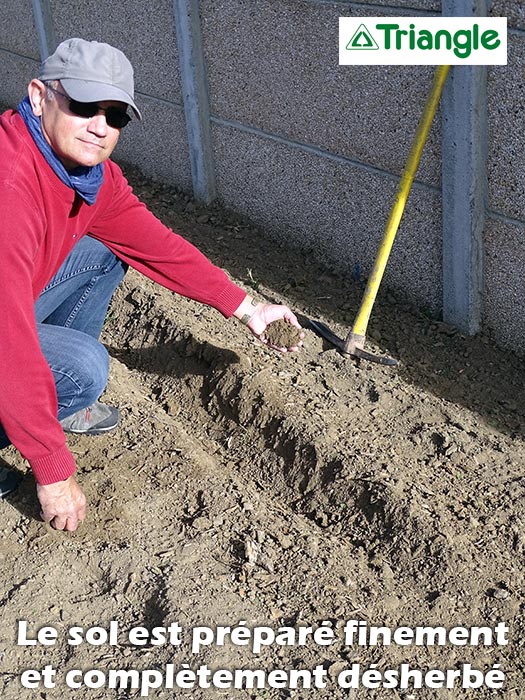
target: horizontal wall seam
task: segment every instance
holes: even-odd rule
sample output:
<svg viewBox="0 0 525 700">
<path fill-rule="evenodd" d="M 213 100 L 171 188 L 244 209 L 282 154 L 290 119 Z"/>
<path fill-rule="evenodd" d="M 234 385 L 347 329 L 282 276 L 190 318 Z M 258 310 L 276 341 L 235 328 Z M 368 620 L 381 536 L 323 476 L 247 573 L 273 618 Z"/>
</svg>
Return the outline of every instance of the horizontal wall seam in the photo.
<svg viewBox="0 0 525 700">
<path fill-rule="evenodd" d="M 520 219 L 509 216 L 498 212 L 494 210 L 488 209 L 487 212 L 487 217 L 492 219 L 497 220 L 510 225 L 525 229 L 525 220 Z"/>
<path fill-rule="evenodd" d="M 28 60 L 33 62 L 37 65 L 41 64 L 40 63 L 40 59 L 35 59 L 34 57 L 22 54 L 0 47 L 0 54 L 5 54 L 12 57 L 19 59 Z"/>
<path fill-rule="evenodd" d="M 381 5 L 367 2 L 361 3 L 351 0 L 347 2 L 340 0 L 336 2 L 333 0 L 304 0 L 306 4 L 315 5 L 329 5 L 334 6 L 336 10 L 338 6 L 342 6 L 341 10 L 347 7 L 351 9 L 362 10 L 370 10 L 375 13 L 379 11 L 379 14 L 372 16 L 382 16 L 385 11 L 389 13 L 400 13 L 404 15 L 410 16 L 410 13 L 415 16 L 438 16 L 442 13 L 438 11 L 425 10 L 420 8 L 392 5 Z"/>
<path fill-rule="evenodd" d="M 183 110 L 183 103 L 175 100 L 168 100 L 168 99 L 152 95 L 136 90 L 134 96 L 142 98 L 168 106 L 175 107 L 180 110 Z"/>
<path fill-rule="evenodd" d="M 224 126 L 239 130 L 289 147 L 313 155 L 331 160 L 340 164 L 353 166 L 367 172 L 386 177 L 396 182 L 401 179 L 401 174 L 397 174 L 369 164 L 343 156 L 338 155 L 325 150 L 319 147 L 297 141 L 238 122 L 222 118 L 212 114 L 210 117 L 211 122 L 220 126 Z M 424 190 L 441 193 L 441 186 L 435 186 L 419 180 L 415 180 L 413 186 Z"/>
</svg>

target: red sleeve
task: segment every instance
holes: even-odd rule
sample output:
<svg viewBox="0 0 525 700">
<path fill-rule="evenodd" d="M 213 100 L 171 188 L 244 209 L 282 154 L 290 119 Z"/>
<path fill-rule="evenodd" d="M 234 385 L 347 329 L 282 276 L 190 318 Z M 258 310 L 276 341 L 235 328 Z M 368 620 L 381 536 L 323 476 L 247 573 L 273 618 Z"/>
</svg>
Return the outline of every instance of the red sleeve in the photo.
<svg viewBox="0 0 525 700">
<path fill-rule="evenodd" d="M 167 227 L 150 212 L 137 198 L 118 167 L 110 161 L 106 166 L 103 197 L 111 198 L 104 213 L 90 230 L 90 235 L 104 242 L 117 256 L 148 277 L 177 293 L 215 308 L 227 317 L 231 316 L 246 296 L 246 292 L 232 282 L 223 270 L 214 265 L 193 245 Z"/>
<path fill-rule="evenodd" d="M 12 443 L 29 462 L 39 483 L 45 484 L 67 479 L 75 470 L 75 462 L 66 445 L 66 439 L 57 417 L 57 401 L 54 380 L 50 369 L 41 351 L 36 327 L 32 284 L 34 260 L 43 225 L 29 203 L 22 201 L 19 193 L 4 186 L 0 200 L 0 247 L 2 254 L 0 287 L 0 422 Z"/>
</svg>

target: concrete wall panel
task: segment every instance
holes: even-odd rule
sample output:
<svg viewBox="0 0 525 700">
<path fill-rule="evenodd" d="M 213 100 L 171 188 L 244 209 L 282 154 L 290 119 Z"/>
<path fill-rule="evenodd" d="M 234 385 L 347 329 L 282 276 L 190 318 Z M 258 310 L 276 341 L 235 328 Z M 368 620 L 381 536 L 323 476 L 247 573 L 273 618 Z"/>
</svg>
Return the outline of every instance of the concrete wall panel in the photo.
<svg viewBox="0 0 525 700">
<path fill-rule="evenodd" d="M 136 91 L 172 101 L 181 101 L 179 67 L 175 36 L 172 3 L 168 0 L 157 0 L 153 3 L 146 3 L 139 0 L 123 3 L 116 3 L 111 0 L 51 0 L 52 10 L 57 42 L 75 36 L 110 43 L 121 49 L 129 58 L 135 69 Z"/>
<path fill-rule="evenodd" d="M 3 49 L 39 60 L 39 55 L 37 38 L 32 9 L 31 0 L 3 0 L 0 12 L 0 45 Z"/>
<path fill-rule="evenodd" d="M 524 84 L 525 76 L 523 69 L 525 58 L 525 36 L 509 35 L 508 65 L 490 68 L 488 76 L 488 164 L 489 188 L 489 205 L 491 209 L 508 216 L 520 219 L 525 218 L 525 171 L 523 167 L 525 148 L 525 88 Z"/>
<path fill-rule="evenodd" d="M 517 224 L 491 219 L 487 222 L 485 238 L 485 325 L 494 332 L 499 344 L 513 349 L 525 354 L 525 314 L 523 313 L 525 293 L 525 223 Z"/>
<path fill-rule="evenodd" d="M 508 27 L 525 30 L 525 7 L 522 2 L 518 2 L 515 0 L 494 0 L 491 4 L 490 15 L 496 17 L 508 17 Z"/>
<path fill-rule="evenodd" d="M 145 175 L 154 179 L 171 183 L 186 191 L 191 191 L 192 184 L 184 118 L 181 109 L 172 105 L 143 97 L 138 100 L 143 119 L 140 123 L 134 119 L 123 131 L 115 154 L 117 160 L 129 162 L 140 168 Z"/>
<path fill-rule="evenodd" d="M 3 105 L 14 108 L 27 93 L 27 86 L 31 79 L 36 75 L 39 65 L 39 61 L 0 50 L 0 63 L 2 74 L 2 81 L 0 95 L 0 101 Z"/>
<path fill-rule="evenodd" d="M 212 113 L 221 118 L 245 123 L 262 130 L 299 142 L 312 144 L 337 154 L 400 174 L 432 80 L 433 68 L 416 66 L 368 67 L 338 66 L 338 17 L 356 14 L 363 17 L 374 13 L 339 3 L 327 5 L 296 0 L 276 3 L 272 0 L 259 0 L 256 13 L 250 3 L 240 3 L 235 0 L 202 0 L 203 40 L 208 70 Z M 440 151 L 439 123 L 436 119 L 418 173 L 419 179 L 435 185 L 440 183 Z"/>
<path fill-rule="evenodd" d="M 357 264 L 366 277 L 373 264 L 398 182 L 393 178 L 349 164 L 326 159 L 311 153 L 231 128 L 216 126 L 213 131 L 219 196 L 229 208 L 245 213 L 278 240 L 285 240 L 301 248 L 311 250 L 313 256 L 340 272 L 353 275 Z M 401 288 L 414 300 L 423 294 L 430 309 L 437 313 L 441 310 L 442 289 L 441 270 L 441 233 L 440 192 L 426 187 L 416 187 L 412 191 L 385 276 L 385 284 Z"/>
</svg>

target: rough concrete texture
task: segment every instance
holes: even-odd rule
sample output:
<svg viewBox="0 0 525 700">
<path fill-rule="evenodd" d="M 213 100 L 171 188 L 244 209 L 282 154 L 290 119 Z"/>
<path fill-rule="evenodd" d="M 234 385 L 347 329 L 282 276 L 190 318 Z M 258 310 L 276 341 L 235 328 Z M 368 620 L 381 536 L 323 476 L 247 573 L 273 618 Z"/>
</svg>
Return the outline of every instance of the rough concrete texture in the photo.
<svg viewBox="0 0 525 700">
<path fill-rule="evenodd" d="M 523 69 L 525 58 L 525 36 L 509 35 L 508 66 L 490 67 L 488 75 L 488 157 L 489 203 L 490 208 L 500 213 L 519 219 L 525 219 L 525 174 L 523 168 L 523 155 L 525 151 L 525 131 L 523 127 L 525 120 L 525 96 L 524 85 L 525 75 Z"/>
<path fill-rule="evenodd" d="M 373 2 L 362 2 L 350 0 L 346 2 L 335 3 L 341 11 L 346 10 L 350 5 L 352 10 L 362 4 L 371 15 L 370 6 L 376 6 L 392 8 L 393 7 L 398 7 L 405 10 L 404 14 L 406 14 L 406 10 L 415 10 L 414 14 L 424 11 L 441 13 L 441 0 L 373 0 Z M 311 3 L 320 5 L 325 4 L 321 1 L 316 3 L 316 0 Z M 381 16 L 384 12 L 377 12 L 377 16 Z"/>
<path fill-rule="evenodd" d="M 27 94 L 26 89 L 29 82 L 38 72 L 39 62 L 35 60 L 1 51 L 0 56 L 0 62 L 2 74 L 2 81 L 0 95 L 0 101 L 3 106 L 11 107 L 15 107 L 23 97 Z"/>
<path fill-rule="evenodd" d="M 133 120 L 122 132 L 116 153 L 116 159 L 131 163 L 141 169 L 144 174 L 153 179 L 168 182 L 186 191 L 191 191 L 192 185 L 184 116 L 180 107 L 148 98 L 139 94 L 136 101 L 142 114 L 142 121 Z"/>
<path fill-rule="evenodd" d="M 523 313 L 523 300 L 525 296 L 525 225 L 513 224 L 489 218 L 486 225 L 485 238 L 485 326 L 493 331 L 499 345 L 513 349 L 521 353 L 525 353 L 525 317 Z"/>
<path fill-rule="evenodd" d="M 52 12 L 57 42 L 73 36 L 110 43 L 121 49 L 129 58 L 135 69 L 136 90 L 146 94 L 172 101 L 181 101 L 180 77 L 174 25 L 172 3 L 168 0 L 157 0 L 153 3 L 133 2 L 115 3 L 110 0 L 51 0 Z"/>
<path fill-rule="evenodd" d="M 354 276 L 360 271 L 360 280 L 367 276 L 375 259 L 397 185 L 396 179 L 352 165 L 334 161 L 251 134 L 216 125 L 213 130 L 219 196 L 228 207 L 244 213 L 277 240 L 286 240 L 311 253 L 312 258 L 321 261 L 329 268 Z M 435 313 L 440 312 L 442 295 L 441 264 L 441 198 L 438 190 L 418 185 L 412 190 L 385 275 L 385 285 L 404 290 L 412 300 L 425 298 L 427 307 Z"/>
<path fill-rule="evenodd" d="M 518 2 L 515 0 L 493 0 L 489 13 L 491 16 L 498 17 L 508 17 L 508 28 L 525 29 L 525 7 L 522 2 Z"/>
<path fill-rule="evenodd" d="M 32 9 L 31 0 L 3 0 L 0 15 L 0 47 L 5 50 L 14 52 L 16 54 L 33 58 L 39 61 L 39 54 L 37 38 Z"/>
<path fill-rule="evenodd" d="M 202 3 L 203 41 L 209 76 L 211 111 L 219 118 L 241 122 L 288 139 L 317 146 L 329 151 L 400 175 L 432 80 L 433 68 L 422 66 L 362 67 L 338 66 L 338 16 L 359 13 L 353 8 L 303 2 L 281 3 L 263 0 L 258 4 L 260 12 L 254 13 L 248 3 L 240 3 L 235 0 L 206 0 Z M 418 179 L 438 186 L 440 181 L 440 145 L 439 120 L 436 118 L 418 173 Z"/>
</svg>

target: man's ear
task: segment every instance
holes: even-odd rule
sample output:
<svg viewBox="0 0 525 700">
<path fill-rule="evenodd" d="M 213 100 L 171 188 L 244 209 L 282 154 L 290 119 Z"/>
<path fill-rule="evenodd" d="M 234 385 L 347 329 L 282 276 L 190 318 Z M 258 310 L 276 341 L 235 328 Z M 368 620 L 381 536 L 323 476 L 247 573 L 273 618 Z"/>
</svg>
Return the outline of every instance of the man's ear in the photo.
<svg viewBox="0 0 525 700">
<path fill-rule="evenodd" d="M 42 106 L 46 96 L 46 87 L 43 82 L 37 79 L 32 79 L 28 86 L 28 94 L 34 115 L 38 117 L 42 115 Z"/>
</svg>

